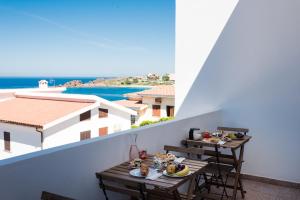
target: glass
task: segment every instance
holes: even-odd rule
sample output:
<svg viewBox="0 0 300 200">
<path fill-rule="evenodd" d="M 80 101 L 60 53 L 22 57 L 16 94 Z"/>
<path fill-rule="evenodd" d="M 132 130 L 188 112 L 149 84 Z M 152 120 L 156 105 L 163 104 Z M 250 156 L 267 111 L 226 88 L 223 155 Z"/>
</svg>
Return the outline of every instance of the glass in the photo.
<svg viewBox="0 0 300 200">
<path fill-rule="evenodd" d="M 130 146 L 129 157 L 130 160 L 135 160 L 133 159 L 139 158 L 139 150 L 136 143 L 137 139 L 137 134 L 134 134 L 130 135 L 133 142 L 132 143 Z"/>
</svg>

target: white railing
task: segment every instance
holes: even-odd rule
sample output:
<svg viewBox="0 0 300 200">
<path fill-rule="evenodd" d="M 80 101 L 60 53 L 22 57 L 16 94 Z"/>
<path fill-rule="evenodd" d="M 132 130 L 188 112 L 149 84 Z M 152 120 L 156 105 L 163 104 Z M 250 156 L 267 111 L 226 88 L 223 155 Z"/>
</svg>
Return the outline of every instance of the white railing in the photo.
<svg viewBox="0 0 300 200">
<path fill-rule="evenodd" d="M 179 145 L 180 141 L 187 136 L 189 128 L 194 127 L 199 127 L 211 130 L 215 129 L 222 122 L 220 110 L 215 112 L 209 113 L 189 118 L 162 123 L 109 135 L 103 138 L 96 138 L 85 141 L 45 150 L 1 161 L 0 164 L 0 175 L 1 185 L 0 189 L 1 199 L 40 199 L 41 191 L 44 190 L 79 199 L 100 199 L 104 197 L 98 186 L 98 182 L 95 176 L 95 172 L 101 171 L 120 163 L 128 160 L 129 148 L 131 142 L 131 138 L 130 134 L 138 134 L 138 138 L 137 143 L 140 148 L 145 149 L 150 153 L 154 153 L 163 150 L 163 145 L 168 144 L 175 145 Z M 118 199 L 116 194 L 113 199 Z"/>
</svg>

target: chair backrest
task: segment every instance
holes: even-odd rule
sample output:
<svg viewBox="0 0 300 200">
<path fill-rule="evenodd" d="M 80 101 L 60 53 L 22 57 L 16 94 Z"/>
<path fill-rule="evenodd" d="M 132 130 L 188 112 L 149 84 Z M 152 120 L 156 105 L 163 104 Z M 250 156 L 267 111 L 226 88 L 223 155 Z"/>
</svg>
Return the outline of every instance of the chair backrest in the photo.
<svg viewBox="0 0 300 200">
<path fill-rule="evenodd" d="M 240 128 L 226 127 L 217 127 L 217 130 L 224 131 L 240 132 L 244 133 L 245 136 L 249 131 L 249 129 L 245 128 Z"/>
<path fill-rule="evenodd" d="M 204 149 L 195 147 L 184 147 L 172 146 L 166 145 L 165 144 L 164 149 L 168 154 L 171 151 L 172 152 L 185 153 L 189 155 L 198 155 L 196 156 L 204 155 L 205 151 Z"/>
<path fill-rule="evenodd" d="M 123 180 L 119 179 L 118 182 L 118 184 L 114 184 L 115 179 L 112 177 L 107 176 L 103 175 L 102 176 L 100 172 L 99 174 L 97 171 L 96 176 L 99 180 L 99 183 L 100 189 L 104 190 L 103 189 L 119 193 L 130 196 L 130 197 L 138 199 L 142 198 L 142 193 L 143 195 L 145 194 L 140 192 L 142 191 L 145 191 L 145 184 L 137 183 L 138 182 L 133 182 L 129 180 Z"/>
<path fill-rule="evenodd" d="M 63 196 L 48 192 L 44 191 L 42 191 L 41 200 L 74 200 L 74 199 L 67 197 Z"/>
</svg>

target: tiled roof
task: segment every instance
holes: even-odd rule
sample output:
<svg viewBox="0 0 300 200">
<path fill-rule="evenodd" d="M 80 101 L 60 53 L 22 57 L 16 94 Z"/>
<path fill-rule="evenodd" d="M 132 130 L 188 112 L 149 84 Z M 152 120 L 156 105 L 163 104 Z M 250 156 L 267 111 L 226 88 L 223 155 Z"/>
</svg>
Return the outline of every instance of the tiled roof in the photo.
<svg viewBox="0 0 300 200">
<path fill-rule="evenodd" d="M 153 89 L 146 90 L 139 92 L 136 93 L 140 95 L 143 96 L 149 96 L 147 95 L 152 96 L 167 96 L 174 97 L 175 95 L 175 90 L 174 85 L 166 85 L 162 86 L 159 86 L 151 88 Z"/>
<path fill-rule="evenodd" d="M 142 104 L 138 102 L 140 101 L 124 100 L 117 100 L 119 101 L 115 101 L 113 102 L 123 106 L 134 109 L 135 110 L 140 110 L 146 108 L 147 106 L 146 104 Z"/>
<path fill-rule="evenodd" d="M 64 100 L 42 99 L 36 98 L 38 99 L 32 98 L 19 97 L 11 99 L 1 102 L 0 103 L 0 122 L 16 124 L 34 127 L 42 128 L 46 124 L 79 110 L 85 107 L 92 105 L 93 103 L 89 102 L 71 101 Z"/>
</svg>

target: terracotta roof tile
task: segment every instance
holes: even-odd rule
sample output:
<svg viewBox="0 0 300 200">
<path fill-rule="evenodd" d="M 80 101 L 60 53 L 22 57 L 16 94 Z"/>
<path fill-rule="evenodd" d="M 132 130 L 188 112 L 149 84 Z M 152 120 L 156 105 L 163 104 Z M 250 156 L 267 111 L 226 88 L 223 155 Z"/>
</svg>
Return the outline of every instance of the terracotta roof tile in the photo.
<svg viewBox="0 0 300 200">
<path fill-rule="evenodd" d="M 23 125 L 27 126 L 38 127 L 42 127 L 46 124 L 51 122 L 57 119 L 65 116 L 71 113 L 79 110 L 85 107 L 92 105 L 94 103 L 82 102 L 78 102 L 62 100 L 37 99 L 31 98 L 26 98 L 16 97 L 18 98 L 11 99 L 6 101 L 0 102 L 0 122 L 10 123 Z"/>
<path fill-rule="evenodd" d="M 136 93 L 142 96 L 145 95 L 149 96 L 147 95 L 156 96 L 169 96 L 174 97 L 175 95 L 175 90 L 174 85 L 166 85 L 162 86 L 158 86 L 148 90 L 140 91 L 142 92 L 138 92 Z"/>
<path fill-rule="evenodd" d="M 124 100 L 117 100 L 119 101 L 115 101 L 113 102 L 123 106 L 134 109 L 134 110 L 138 110 L 146 108 L 147 106 L 146 104 L 142 104 L 138 102 L 140 101 Z"/>
</svg>

